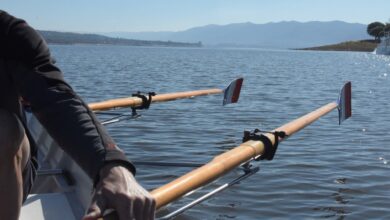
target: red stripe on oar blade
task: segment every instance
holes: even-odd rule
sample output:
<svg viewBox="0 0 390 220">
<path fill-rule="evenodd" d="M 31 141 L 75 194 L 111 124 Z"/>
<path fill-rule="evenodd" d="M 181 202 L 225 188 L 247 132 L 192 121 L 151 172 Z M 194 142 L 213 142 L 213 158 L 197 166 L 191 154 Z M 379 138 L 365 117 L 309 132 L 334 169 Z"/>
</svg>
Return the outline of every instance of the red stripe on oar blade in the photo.
<svg viewBox="0 0 390 220">
<path fill-rule="evenodd" d="M 224 94 L 223 105 L 234 103 L 238 102 L 243 81 L 243 78 L 239 78 L 230 83 L 230 85 L 225 89 Z"/>
<path fill-rule="evenodd" d="M 345 120 L 352 116 L 352 107 L 351 102 L 352 94 L 351 96 L 352 91 L 351 86 L 351 82 L 347 82 L 343 87 L 340 93 L 339 102 L 338 100 L 339 119 L 339 124 L 340 124 Z"/>
<path fill-rule="evenodd" d="M 236 85 L 233 93 L 232 99 L 232 103 L 236 103 L 237 102 L 239 98 L 242 85 L 243 82 L 243 78 L 241 78 L 236 81 Z"/>
</svg>

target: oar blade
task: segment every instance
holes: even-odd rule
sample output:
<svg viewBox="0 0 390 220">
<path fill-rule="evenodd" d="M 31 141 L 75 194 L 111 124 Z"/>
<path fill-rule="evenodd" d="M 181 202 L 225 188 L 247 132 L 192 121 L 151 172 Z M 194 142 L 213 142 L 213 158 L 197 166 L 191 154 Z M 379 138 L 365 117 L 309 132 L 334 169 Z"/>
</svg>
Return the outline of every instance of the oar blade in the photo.
<svg viewBox="0 0 390 220">
<path fill-rule="evenodd" d="M 228 105 L 226 104 L 234 103 L 238 102 L 243 81 L 243 78 L 238 78 L 230 83 L 228 87 L 224 90 L 224 94 L 223 105 Z"/>
<path fill-rule="evenodd" d="M 345 120 L 352 116 L 352 108 L 351 101 L 352 95 L 351 82 L 346 82 L 341 90 L 338 102 L 339 120 L 339 124 L 340 124 Z"/>
</svg>

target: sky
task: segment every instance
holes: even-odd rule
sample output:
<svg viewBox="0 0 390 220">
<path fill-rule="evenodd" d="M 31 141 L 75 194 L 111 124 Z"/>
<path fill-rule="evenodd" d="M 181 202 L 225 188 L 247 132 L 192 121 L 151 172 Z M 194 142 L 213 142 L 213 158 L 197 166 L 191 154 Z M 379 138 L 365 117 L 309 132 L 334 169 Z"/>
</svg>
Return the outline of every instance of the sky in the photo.
<svg viewBox="0 0 390 220">
<path fill-rule="evenodd" d="M 313 21 L 331 21 L 338 20 L 353 23 L 369 24 L 374 21 L 390 22 L 390 0 L 137 0 L 18 0 L 0 0 L 0 9 L 25 20 L 36 29 L 45 30 L 83 32 L 82 33 L 114 32 L 118 31 L 131 32 L 154 31 L 180 31 L 195 27 L 211 24 L 226 25 L 224 24 L 249 22 L 260 24 L 271 22 L 288 21 L 298 21 L 302 22 Z"/>
</svg>

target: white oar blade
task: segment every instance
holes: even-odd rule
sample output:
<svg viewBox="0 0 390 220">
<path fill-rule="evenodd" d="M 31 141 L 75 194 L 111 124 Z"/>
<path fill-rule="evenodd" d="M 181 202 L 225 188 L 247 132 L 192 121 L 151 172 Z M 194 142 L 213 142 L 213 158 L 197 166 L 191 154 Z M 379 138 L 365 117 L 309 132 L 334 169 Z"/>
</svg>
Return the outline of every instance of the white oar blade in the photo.
<svg viewBox="0 0 390 220">
<path fill-rule="evenodd" d="M 341 90 L 338 102 L 339 120 L 339 124 L 343 123 L 342 122 L 352 116 L 352 110 L 351 99 L 352 95 L 351 93 L 352 91 L 351 86 L 351 82 L 347 82 L 343 87 Z"/>
<path fill-rule="evenodd" d="M 230 83 L 228 87 L 224 90 L 224 94 L 223 105 L 228 105 L 226 104 L 234 103 L 238 102 L 243 81 L 243 78 L 238 78 Z"/>
</svg>

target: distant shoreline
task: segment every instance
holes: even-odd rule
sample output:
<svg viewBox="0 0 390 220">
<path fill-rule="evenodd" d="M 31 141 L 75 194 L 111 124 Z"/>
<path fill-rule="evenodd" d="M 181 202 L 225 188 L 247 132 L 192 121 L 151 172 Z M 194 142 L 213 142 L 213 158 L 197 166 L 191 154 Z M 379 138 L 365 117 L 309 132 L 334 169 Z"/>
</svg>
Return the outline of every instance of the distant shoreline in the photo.
<svg viewBox="0 0 390 220">
<path fill-rule="evenodd" d="M 130 46 L 140 46 L 163 47 L 186 47 L 199 48 L 203 47 L 202 42 L 185 42 L 163 41 L 136 40 L 134 39 L 118 38 L 108 37 L 103 35 L 93 34 L 83 34 L 67 32 L 47 31 L 39 31 L 43 37 L 50 44 L 65 45 L 107 45 Z M 313 47 L 301 48 L 293 48 L 293 50 L 304 50 L 327 51 L 349 51 L 370 52 L 374 51 L 378 44 L 378 43 L 373 40 L 360 40 L 358 41 L 348 41 L 336 44 Z M 239 45 L 238 48 L 242 48 Z"/>
<path fill-rule="evenodd" d="M 372 40 L 362 40 L 358 41 L 350 41 L 342 42 L 337 44 L 327 45 L 315 47 L 303 48 L 299 48 L 293 50 L 304 50 L 325 51 L 343 51 L 364 52 L 373 52 L 377 46 L 379 44 Z"/>
<path fill-rule="evenodd" d="M 164 41 L 155 41 L 139 40 L 119 38 L 114 38 L 101 35 L 93 34 L 83 34 L 66 32 L 46 31 L 39 31 L 47 43 L 51 44 L 68 45 L 109 45 L 134 46 L 145 46 L 168 47 L 201 47 L 203 46 L 201 42 L 193 43 L 182 42 Z"/>
</svg>

